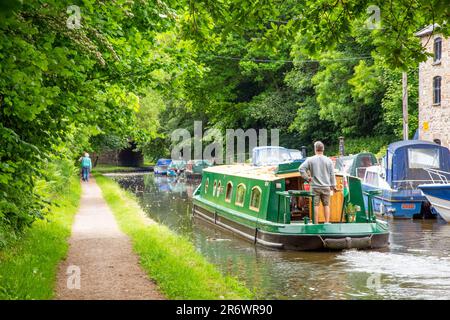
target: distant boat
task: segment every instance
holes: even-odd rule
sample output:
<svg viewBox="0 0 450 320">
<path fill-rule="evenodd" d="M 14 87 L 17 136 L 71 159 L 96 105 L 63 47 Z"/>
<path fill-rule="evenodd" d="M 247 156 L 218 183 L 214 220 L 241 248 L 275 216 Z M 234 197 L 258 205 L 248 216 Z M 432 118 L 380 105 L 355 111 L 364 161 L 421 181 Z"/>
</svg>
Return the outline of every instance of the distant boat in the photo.
<svg viewBox="0 0 450 320">
<path fill-rule="evenodd" d="M 378 164 L 375 155 L 369 152 L 365 152 L 352 155 L 339 157 L 336 160 L 335 167 L 338 172 L 342 172 L 352 176 L 358 177 L 364 180 L 365 173 L 367 168 Z"/>
<path fill-rule="evenodd" d="M 168 176 L 175 177 L 180 175 L 185 171 L 187 162 L 183 160 L 172 160 L 169 166 L 168 165 L 167 174 Z"/>
<path fill-rule="evenodd" d="M 195 190 L 193 198 L 193 215 L 217 226 L 228 230 L 239 236 L 256 244 L 275 249 L 302 250 L 339 250 L 353 248 L 364 249 L 384 247 L 388 245 L 389 233 L 387 223 L 376 219 L 370 205 L 366 211 L 360 179 L 337 173 L 336 178 L 339 191 L 332 195 L 330 201 L 331 212 L 330 223 L 324 223 L 323 206 L 319 207 L 318 224 L 314 223 L 314 211 L 313 196 L 299 172 L 299 167 L 304 160 L 298 161 L 292 159 L 289 150 L 281 147 L 258 147 L 253 149 L 252 164 L 240 164 L 216 166 L 204 169 L 201 185 Z"/>
<path fill-rule="evenodd" d="M 419 185 L 418 187 L 424 194 L 433 207 L 438 213 L 446 222 L 450 222 L 450 185 L 449 181 L 450 177 L 450 172 L 446 172 L 438 170 L 432 169 L 426 169 L 429 173 L 433 183 L 423 184 Z"/>
<path fill-rule="evenodd" d="M 432 208 L 430 203 L 418 187 L 420 185 L 433 183 L 426 169 L 433 169 L 445 171 L 450 171 L 450 151 L 446 148 L 435 143 L 427 141 L 413 140 L 394 142 L 388 146 L 386 155 L 383 158 L 381 165 L 373 166 L 366 168 L 362 186 L 365 191 L 381 190 L 381 194 L 374 197 L 373 201 L 374 211 L 379 214 L 389 216 L 396 218 L 412 218 L 435 217 L 436 214 Z M 366 204 L 368 200 L 366 196 Z"/>
<path fill-rule="evenodd" d="M 206 168 L 213 166 L 213 164 L 211 161 L 204 159 L 196 159 L 194 160 L 189 160 L 186 165 L 185 173 L 186 177 L 190 178 L 201 177 L 203 170 Z"/>
<path fill-rule="evenodd" d="M 166 175 L 167 173 L 168 168 L 172 161 L 171 159 L 159 159 L 154 167 L 154 172 L 155 174 Z"/>
</svg>

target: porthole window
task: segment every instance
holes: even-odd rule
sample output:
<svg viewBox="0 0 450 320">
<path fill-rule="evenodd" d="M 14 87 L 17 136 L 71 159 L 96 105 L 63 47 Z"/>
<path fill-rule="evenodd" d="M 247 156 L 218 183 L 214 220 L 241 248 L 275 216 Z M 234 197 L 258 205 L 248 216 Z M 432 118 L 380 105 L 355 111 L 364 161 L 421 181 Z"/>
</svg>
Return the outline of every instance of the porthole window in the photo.
<svg viewBox="0 0 450 320">
<path fill-rule="evenodd" d="M 237 186 L 237 187 L 235 204 L 242 207 L 244 204 L 246 190 L 246 186 L 242 183 Z"/>
<path fill-rule="evenodd" d="M 208 191 L 209 182 L 209 178 L 207 178 L 205 182 L 204 193 L 206 194 Z"/>
<path fill-rule="evenodd" d="M 231 202 L 232 193 L 233 189 L 233 184 L 230 182 L 227 183 L 226 192 L 225 201 L 227 202 Z"/>
<path fill-rule="evenodd" d="M 217 187 L 216 196 L 219 197 L 222 191 L 221 188 L 221 181 L 219 181 Z"/>
<path fill-rule="evenodd" d="M 217 183 L 215 179 L 213 186 L 213 196 L 215 196 L 217 189 Z"/>
<path fill-rule="evenodd" d="M 255 211 L 259 211 L 261 200 L 261 193 L 262 195 L 261 188 L 259 187 L 253 187 L 252 189 L 250 203 L 250 209 Z"/>
</svg>

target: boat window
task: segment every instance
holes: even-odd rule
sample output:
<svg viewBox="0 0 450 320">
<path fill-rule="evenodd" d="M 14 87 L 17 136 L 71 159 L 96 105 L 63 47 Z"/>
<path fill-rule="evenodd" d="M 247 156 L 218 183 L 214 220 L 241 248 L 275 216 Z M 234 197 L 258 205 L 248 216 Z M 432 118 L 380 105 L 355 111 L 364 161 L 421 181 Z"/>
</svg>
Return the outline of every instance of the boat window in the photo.
<svg viewBox="0 0 450 320">
<path fill-rule="evenodd" d="M 205 186 L 204 189 L 205 195 L 207 193 L 209 184 L 209 178 L 207 178 L 205 182 Z"/>
<path fill-rule="evenodd" d="M 213 196 L 215 196 L 217 188 L 216 184 L 217 185 L 216 179 L 215 181 L 214 179 L 213 190 Z"/>
<path fill-rule="evenodd" d="M 351 169 L 354 162 L 354 158 L 350 158 L 342 161 L 342 172 L 349 174 L 351 173 Z"/>
<path fill-rule="evenodd" d="M 219 181 L 217 187 L 216 196 L 219 197 L 222 191 L 221 188 L 221 181 Z"/>
<path fill-rule="evenodd" d="M 242 207 L 244 204 L 246 188 L 246 186 L 242 183 L 237 186 L 236 197 L 236 199 L 235 204 Z"/>
<path fill-rule="evenodd" d="M 368 184 L 375 186 L 378 186 L 379 181 L 378 180 L 378 173 L 374 172 L 366 172 L 365 182 Z"/>
<path fill-rule="evenodd" d="M 227 202 L 231 202 L 232 193 L 233 185 L 230 181 L 229 183 L 228 181 L 226 189 L 226 194 L 225 201 Z"/>
<path fill-rule="evenodd" d="M 412 169 L 434 168 L 439 169 L 439 149 L 435 148 L 431 149 L 426 149 L 424 148 L 420 149 L 412 148 L 408 148 L 408 156 L 409 168 Z"/>
<path fill-rule="evenodd" d="M 253 151 L 252 161 L 254 165 L 259 166 L 276 165 L 282 163 L 289 162 L 293 160 L 291 157 L 289 150 L 282 147 L 260 147 L 254 150 Z"/>
<path fill-rule="evenodd" d="M 252 189 L 250 203 L 250 209 L 255 211 L 259 211 L 261 199 L 261 189 L 258 187 L 253 187 Z"/>
</svg>

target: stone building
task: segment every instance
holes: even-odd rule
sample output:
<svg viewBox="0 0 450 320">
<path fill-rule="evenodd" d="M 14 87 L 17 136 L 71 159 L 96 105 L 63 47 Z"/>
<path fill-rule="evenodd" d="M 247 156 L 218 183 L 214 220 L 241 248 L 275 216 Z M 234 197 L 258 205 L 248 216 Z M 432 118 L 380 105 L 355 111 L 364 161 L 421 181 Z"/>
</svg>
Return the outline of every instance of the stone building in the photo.
<svg viewBox="0 0 450 320">
<path fill-rule="evenodd" d="M 432 141 L 436 139 L 440 140 L 442 145 L 450 148 L 450 38 L 444 38 L 439 32 L 439 27 L 437 24 L 426 27 L 415 34 L 420 38 L 423 46 L 433 55 L 424 62 L 420 63 L 419 70 L 419 139 L 424 140 Z"/>
</svg>

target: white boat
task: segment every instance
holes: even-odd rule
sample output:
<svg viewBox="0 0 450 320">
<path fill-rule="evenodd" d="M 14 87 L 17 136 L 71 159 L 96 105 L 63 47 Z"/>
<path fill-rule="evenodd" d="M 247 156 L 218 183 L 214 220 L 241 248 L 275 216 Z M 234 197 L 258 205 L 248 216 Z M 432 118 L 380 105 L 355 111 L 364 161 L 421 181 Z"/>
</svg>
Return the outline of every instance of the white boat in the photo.
<svg viewBox="0 0 450 320">
<path fill-rule="evenodd" d="M 433 183 L 424 184 L 417 186 L 422 192 L 438 213 L 445 221 L 450 222 L 450 185 L 449 181 L 450 177 L 450 173 L 434 169 L 425 169 L 429 174 L 431 178 Z"/>
</svg>

